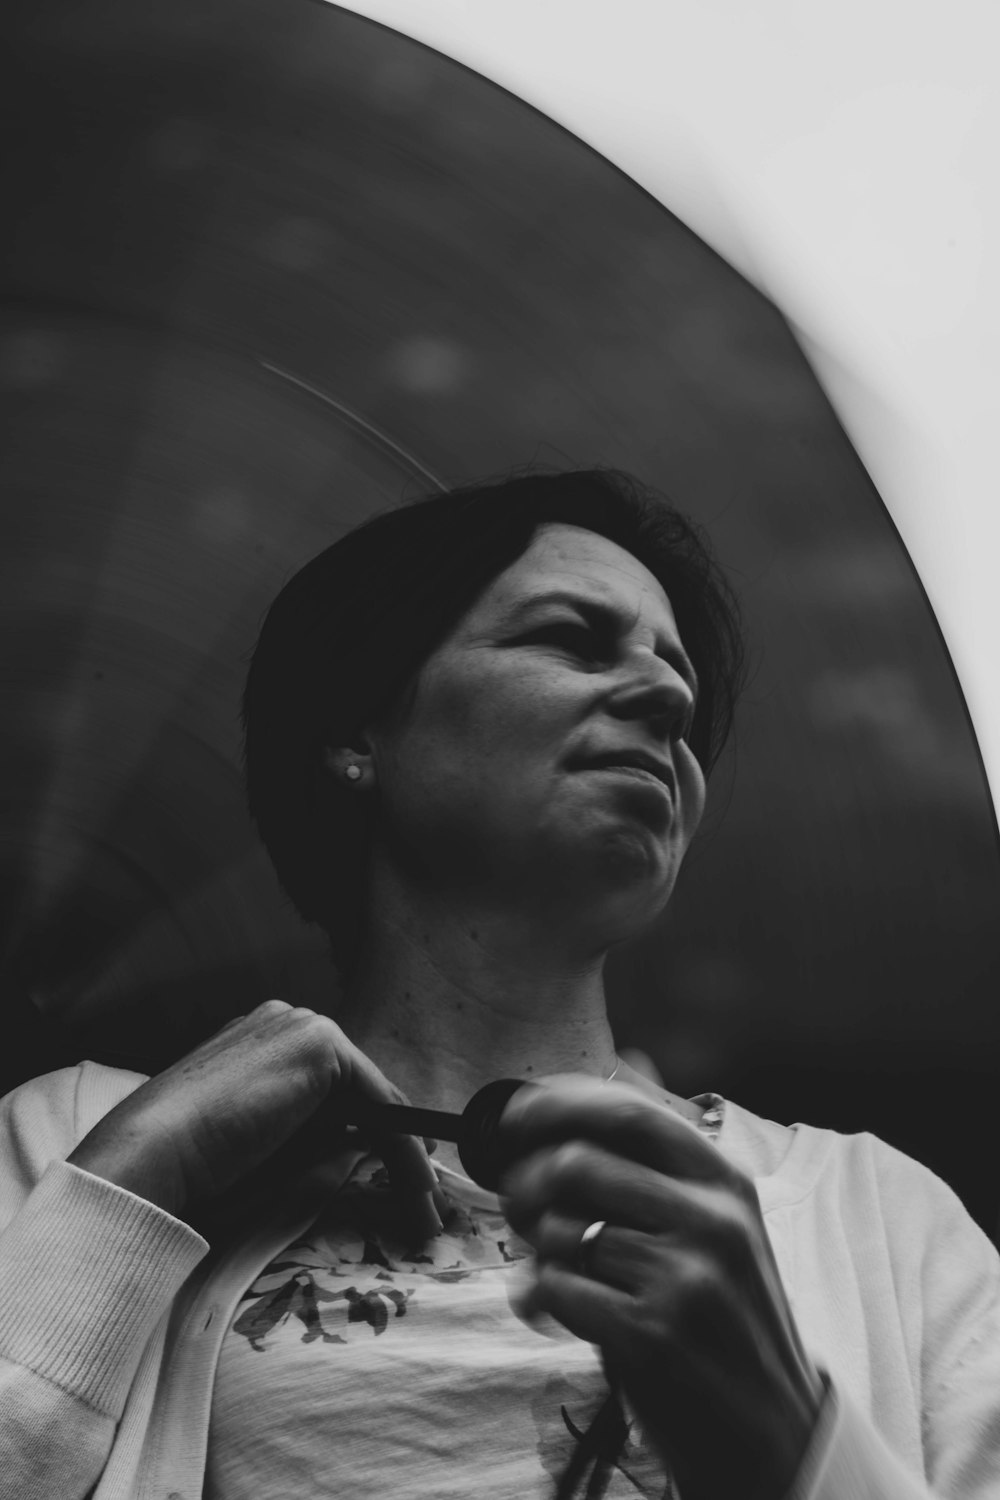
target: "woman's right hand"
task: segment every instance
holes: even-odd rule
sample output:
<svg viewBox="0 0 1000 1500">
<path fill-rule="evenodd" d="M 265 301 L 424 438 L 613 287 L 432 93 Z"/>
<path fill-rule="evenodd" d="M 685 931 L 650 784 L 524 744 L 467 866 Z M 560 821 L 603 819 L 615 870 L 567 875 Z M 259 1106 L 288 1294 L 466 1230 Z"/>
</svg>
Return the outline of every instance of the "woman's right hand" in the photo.
<svg viewBox="0 0 1000 1500">
<path fill-rule="evenodd" d="M 346 1093 L 385 1103 L 406 1102 L 404 1097 L 328 1016 L 271 999 L 247 1015 L 235 1019 L 185 1057 L 144 1083 L 104 1117 L 67 1158 L 70 1163 L 131 1191 L 180 1218 L 219 1219 L 213 1208 L 237 1198 L 262 1174 L 271 1182 L 287 1182 L 289 1175 L 334 1154 L 343 1141 L 343 1120 L 335 1117 Z M 378 1144 L 394 1185 L 410 1209 L 410 1229 L 425 1236 L 440 1230 L 437 1183 L 423 1143 L 413 1137 L 388 1137 Z"/>
</svg>

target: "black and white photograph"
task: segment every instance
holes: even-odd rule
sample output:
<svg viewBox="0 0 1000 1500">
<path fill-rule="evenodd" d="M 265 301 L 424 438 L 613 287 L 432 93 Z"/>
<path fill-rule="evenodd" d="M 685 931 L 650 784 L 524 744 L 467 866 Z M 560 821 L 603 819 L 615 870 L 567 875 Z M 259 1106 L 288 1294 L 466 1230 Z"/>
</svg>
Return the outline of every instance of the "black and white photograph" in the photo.
<svg viewBox="0 0 1000 1500">
<path fill-rule="evenodd" d="M 169 6 L 15 0 L 2 19 L 5 226 L 0 287 L 0 704 L 3 1049 L 0 1061 L 0 1495 L 19 1500 L 359 1500 L 391 1493 L 403 1500 L 987 1500 L 1000 1494 L 1000 1173 L 990 1163 L 1000 1076 L 1000 839 L 979 744 L 947 640 L 892 515 L 788 312 L 630 175 L 541 109 L 441 51 L 325 0 L 180 0 Z"/>
</svg>

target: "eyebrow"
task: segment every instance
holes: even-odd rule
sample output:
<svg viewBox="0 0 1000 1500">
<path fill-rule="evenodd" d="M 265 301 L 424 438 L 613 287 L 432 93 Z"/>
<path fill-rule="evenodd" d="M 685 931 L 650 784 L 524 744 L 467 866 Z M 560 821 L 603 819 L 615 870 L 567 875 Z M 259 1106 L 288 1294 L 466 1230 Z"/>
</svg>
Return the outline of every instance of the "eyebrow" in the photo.
<svg viewBox="0 0 1000 1500">
<path fill-rule="evenodd" d="M 555 589 L 536 594 L 511 608 L 507 623 L 515 627 L 538 609 L 551 605 L 569 606 L 585 618 L 589 623 L 599 626 L 620 628 L 628 625 L 628 619 L 619 609 L 607 602 L 565 590 Z M 670 642 L 655 653 L 679 672 L 696 695 L 699 687 L 699 678 L 689 656 L 680 644 Z"/>
</svg>

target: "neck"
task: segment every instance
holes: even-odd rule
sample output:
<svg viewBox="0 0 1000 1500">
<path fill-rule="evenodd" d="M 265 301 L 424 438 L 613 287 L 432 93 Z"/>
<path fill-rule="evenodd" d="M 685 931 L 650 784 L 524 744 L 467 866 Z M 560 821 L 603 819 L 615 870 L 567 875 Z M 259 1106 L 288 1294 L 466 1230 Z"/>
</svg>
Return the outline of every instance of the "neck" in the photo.
<svg viewBox="0 0 1000 1500">
<path fill-rule="evenodd" d="M 340 1018 L 350 1037 L 413 1102 L 429 1107 L 459 1112 L 478 1088 L 497 1077 L 533 1078 L 572 1071 L 607 1078 L 617 1061 L 606 1013 L 602 954 L 574 957 L 525 919 L 459 909 L 454 899 L 439 904 L 423 899 L 418 910 L 410 903 L 380 901 Z"/>
</svg>

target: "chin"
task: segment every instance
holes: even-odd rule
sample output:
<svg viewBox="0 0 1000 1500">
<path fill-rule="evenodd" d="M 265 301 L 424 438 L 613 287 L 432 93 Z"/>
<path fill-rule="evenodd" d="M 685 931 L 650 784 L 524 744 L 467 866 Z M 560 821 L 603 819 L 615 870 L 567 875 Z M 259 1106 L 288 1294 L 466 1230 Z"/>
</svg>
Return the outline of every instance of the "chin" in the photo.
<svg viewBox="0 0 1000 1500">
<path fill-rule="evenodd" d="M 620 834 L 604 842 L 592 862 L 582 858 L 577 866 L 578 878 L 589 865 L 590 891 L 594 906 L 615 914 L 631 930 L 616 941 L 636 936 L 657 921 L 666 907 L 673 891 L 681 860 L 647 835 Z"/>
</svg>

